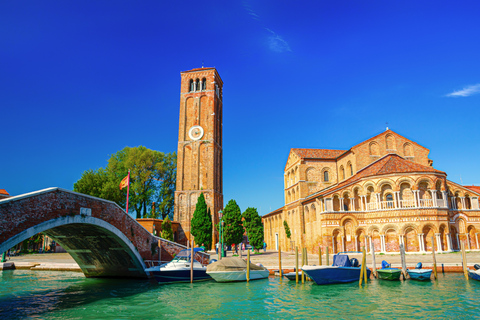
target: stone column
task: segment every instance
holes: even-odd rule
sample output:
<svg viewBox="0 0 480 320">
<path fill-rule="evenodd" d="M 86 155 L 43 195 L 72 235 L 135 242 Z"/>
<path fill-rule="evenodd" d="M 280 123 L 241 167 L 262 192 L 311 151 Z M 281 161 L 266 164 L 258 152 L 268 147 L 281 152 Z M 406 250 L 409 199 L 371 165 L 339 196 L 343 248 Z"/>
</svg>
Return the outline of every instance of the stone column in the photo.
<svg viewBox="0 0 480 320">
<path fill-rule="evenodd" d="M 360 196 L 361 209 L 362 211 L 366 211 L 365 206 L 363 200 L 364 202 L 364 196 L 362 196 L 364 195 Z"/>
<path fill-rule="evenodd" d="M 448 195 L 446 191 L 442 191 L 442 193 L 444 201 L 444 205 L 447 209 L 449 207 L 448 200 Z"/>
<path fill-rule="evenodd" d="M 433 207 L 438 207 L 437 200 L 437 194 L 436 196 L 437 190 L 430 190 L 430 191 L 432 195 L 432 199 Z"/>
<path fill-rule="evenodd" d="M 423 237 L 423 233 L 419 233 L 421 234 L 418 234 L 419 244 L 419 252 L 423 252 L 425 251 L 424 248 Z"/>
<path fill-rule="evenodd" d="M 476 249 L 480 249 L 479 246 L 478 233 L 475 233 L 476 247 Z"/>
<path fill-rule="evenodd" d="M 446 234 L 447 240 L 447 251 L 452 251 L 452 243 L 451 234 L 449 233 Z"/>
<path fill-rule="evenodd" d="M 385 237 L 385 235 L 381 235 L 381 252 L 386 252 Z"/>
<path fill-rule="evenodd" d="M 358 237 L 356 234 L 354 238 L 355 238 L 355 251 L 359 251 L 358 248 Z"/>
<path fill-rule="evenodd" d="M 333 252 L 331 253 L 335 254 L 335 240 L 333 235 L 332 238 L 332 250 Z"/>
<path fill-rule="evenodd" d="M 442 246 L 441 243 L 441 235 L 440 233 L 436 233 L 435 236 L 436 236 L 437 246 L 437 251 L 439 252 L 443 252 Z"/>
<path fill-rule="evenodd" d="M 355 204 L 355 198 L 348 198 L 350 199 L 351 209 L 350 211 L 356 211 Z"/>
<path fill-rule="evenodd" d="M 341 242 L 342 246 L 341 251 L 339 249 L 339 252 L 343 251 L 347 251 L 345 249 L 345 236 L 342 236 L 341 238 Z"/>
<path fill-rule="evenodd" d="M 471 250 L 470 240 L 469 237 L 469 233 L 467 233 L 465 234 L 466 238 L 466 239 L 468 250 Z"/>
<path fill-rule="evenodd" d="M 417 191 L 419 190 L 412 190 L 414 197 L 414 205 L 415 207 L 419 207 L 419 202 L 417 200 Z"/>
<path fill-rule="evenodd" d="M 460 244 L 459 234 L 457 232 L 456 236 L 457 244 L 458 249 L 460 249 L 461 245 Z"/>
<path fill-rule="evenodd" d="M 338 211 L 344 211 L 344 200 L 343 198 L 339 198 L 340 206 L 340 210 Z"/>
<path fill-rule="evenodd" d="M 465 197 L 461 197 L 461 200 L 462 210 L 465 210 L 466 208 L 465 201 Z"/>
</svg>

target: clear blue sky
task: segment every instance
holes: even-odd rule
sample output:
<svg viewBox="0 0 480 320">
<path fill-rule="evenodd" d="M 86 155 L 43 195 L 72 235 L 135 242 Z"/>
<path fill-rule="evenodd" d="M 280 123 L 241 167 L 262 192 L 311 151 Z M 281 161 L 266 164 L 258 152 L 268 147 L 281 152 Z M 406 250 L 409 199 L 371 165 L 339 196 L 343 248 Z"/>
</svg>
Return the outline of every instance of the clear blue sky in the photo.
<svg viewBox="0 0 480 320">
<path fill-rule="evenodd" d="M 224 82 L 224 204 L 233 197 L 243 210 L 256 206 L 262 215 L 283 206 L 283 170 L 291 147 L 346 149 L 385 130 L 386 126 L 430 149 L 435 168 L 446 171 L 451 181 L 480 185 L 480 129 L 480 3 L 476 1 L 185 1 L 36 1 L 1 1 L 0 6 L 0 107 L 1 129 L 0 187 L 15 195 L 55 186 L 70 189 L 85 170 L 104 167 L 110 155 L 126 146 L 143 146 L 165 152 L 176 152 L 180 90 L 180 72 L 201 66 L 216 67 Z"/>
</svg>

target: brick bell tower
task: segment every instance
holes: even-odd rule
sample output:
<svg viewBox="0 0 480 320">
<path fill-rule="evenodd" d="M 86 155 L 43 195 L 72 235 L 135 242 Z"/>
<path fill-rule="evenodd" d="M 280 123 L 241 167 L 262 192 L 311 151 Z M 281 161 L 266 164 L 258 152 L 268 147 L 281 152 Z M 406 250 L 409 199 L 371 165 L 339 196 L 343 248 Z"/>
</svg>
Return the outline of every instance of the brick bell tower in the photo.
<svg viewBox="0 0 480 320">
<path fill-rule="evenodd" d="M 197 199 L 203 191 L 206 202 L 212 213 L 212 222 L 215 226 L 219 221 L 218 213 L 223 207 L 223 195 L 222 114 L 223 107 L 222 98 L 223 82 L 215 68 L 199 68 L 181 72 L 181 87 L 177 160 L 177 173 L 175 197 L 174 220 L 180 223 L 187 239 L 191 240 L 190 231 L 190 222 L 196 207 Z M 218 236 L 217 231 L 213 228 L 213 245 L 217 242 Z"/>
</svg>

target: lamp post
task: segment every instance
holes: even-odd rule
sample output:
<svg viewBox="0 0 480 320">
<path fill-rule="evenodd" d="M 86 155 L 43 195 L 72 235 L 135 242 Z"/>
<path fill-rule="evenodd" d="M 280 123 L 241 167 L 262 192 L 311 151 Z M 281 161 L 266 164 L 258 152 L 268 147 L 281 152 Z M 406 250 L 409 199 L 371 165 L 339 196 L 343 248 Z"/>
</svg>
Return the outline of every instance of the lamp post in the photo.
<svg viewBox="0 0 480 320">
<path fill-rule="evenodd" d="M 223 214 L 222 210 L 219 211 L 220 225 L 220 247 L 221 247 L 219 251 L 220 256 L 219 261 L 224 256 L 224 252 L 223 237 Z"/>
</svg>

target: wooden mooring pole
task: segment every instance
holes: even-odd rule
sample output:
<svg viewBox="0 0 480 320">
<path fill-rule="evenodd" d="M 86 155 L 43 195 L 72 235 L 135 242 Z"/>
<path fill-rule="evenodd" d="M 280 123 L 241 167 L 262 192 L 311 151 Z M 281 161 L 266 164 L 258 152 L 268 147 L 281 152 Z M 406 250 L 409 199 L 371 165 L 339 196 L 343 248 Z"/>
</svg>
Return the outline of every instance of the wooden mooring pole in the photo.
<svg viewBox="0 0 480 320">
<path fill-rule="evenodd" d="M 359 284 L 361 286 L 364 279 L 366 284 L 367 278 L 366 272 L 367 274 L 366 267 L 366 253 L 364 245 L 362 248 L 362 261 L 360 273 Z"/>
<path fill-rule="evenodd" d="M 300 282 L 299 281 L 299 274 L 298 270 L 299 266 L 298 247 L 296 245 L 295 250 L 295 259 L 296 263 L 295 267 L 296 279 L 296 283 Z"/>
<path fill-rule="evenodd" d="M 302 268 L 305 264 L 305 253 L 304 255 L 305 248 L 302 248 Z M 305 275 L 303 270 L 302 269 L 301 276 L 301 280 L 302 284 L 304 283 L 305 279 Z"/>
<path fill-rule="evenodd" d="M 280 246 L 278 251 L 279 265 L 279 275 L 281 279 L 282 277 L 282 268 L 281 253 L 281 249 Z"/>
<path fill-rule="evenodd" d="M 375 254 L 374 242 L 372 241 L 370 241 L 371 246 L 372 262 L 372 273 L 374 277 L 377 277 L 376 265 Z"/>
<path fill-rule="evenodd" d="M 401 261 L 402 269 L 403 279 L 406 280 L 407 278 L 406 263 L 405 254 L 405 250 L 403 242 L 401 245 L 400 243 L 400 249 Z"/>
<path fill-rule="evenodd" d="M 327 245 L 326 250 L 326 265 L 329 266 L 329 248 Z"/>
<path fill-rule="evenodd" d="M 435 249 L 434 236 L 431 237 L 432 241 L 432 248 L 433 262 L 434 278 L 437 279 L 437 266 L 436 262 Z"/>
<path fill-rule="evenodd" d="M 463 242 L 461 241 L 460 240 L 461 246 L 462 258 L 463 270 L 465 277 L 468 281 L 468 270 L 466 257 L 465 246 Z"/>
<path fill-rule="evenodd" d="M 323 265 L 322 264 L 322 255 L 321 248 L 319 245 L 319 266 Z"/>
<path fill-rule="evenodd" d="M 248 283 L 250 279 L 250 250 L 248 250 L 247 253 L 247 268 L 246 279 Z"/>
<path fill-rule="evenodd" d="M 191 249 L 191 253 L 190 270 L 190 279 L 192 284 L 193 282 L 193 272 L 194 256 L 194 240 L 192 239 Z"/>
</svg>

